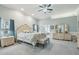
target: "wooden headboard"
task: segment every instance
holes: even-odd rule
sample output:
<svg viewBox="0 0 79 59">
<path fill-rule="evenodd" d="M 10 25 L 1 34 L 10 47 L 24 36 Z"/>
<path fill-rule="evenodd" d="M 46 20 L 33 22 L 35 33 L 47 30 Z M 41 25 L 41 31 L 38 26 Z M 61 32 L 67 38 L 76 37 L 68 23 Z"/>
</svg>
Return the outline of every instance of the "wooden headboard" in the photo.
<svg viewBox="0 0 79 59">
<path fill-rule="evenodd" d="M 23 32 L 32 32 L 32 28 L 26 24 L 22 24 L 24 25 L 19 26 L 16 31 L 18 32 L 16 33 Z"/>
</svg>

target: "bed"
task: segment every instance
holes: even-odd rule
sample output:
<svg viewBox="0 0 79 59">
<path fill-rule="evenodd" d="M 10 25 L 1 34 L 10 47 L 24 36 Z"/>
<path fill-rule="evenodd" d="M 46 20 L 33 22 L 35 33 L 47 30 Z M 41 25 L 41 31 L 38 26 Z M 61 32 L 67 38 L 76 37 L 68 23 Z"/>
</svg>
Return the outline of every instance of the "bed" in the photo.
<svg viewBox="0 0 79 59">
<path fill-rule="evenodd" d="M 34 33 L 32 33 L 32 31 L 31 27 L 26 24 L 24 24 L 20 26 L 17 28 L 17 40 L 20 41 L 28 43 L 34 45 L 34 41 L 33 43 L 32 39 L 34 35 Z"/>
<path fill-rule="evenodd" d="M 33 33 L 31 27 L 30 27 L 26 24 L 22 25 L 21 26 L 17 28 L 17 40 L 18 40 L 28 43 L 33 44 L 31 45 L 35 46 L 37 42 L 44 42 L 46 39 L 46 34 L 44 33 Z"/>
</svg>

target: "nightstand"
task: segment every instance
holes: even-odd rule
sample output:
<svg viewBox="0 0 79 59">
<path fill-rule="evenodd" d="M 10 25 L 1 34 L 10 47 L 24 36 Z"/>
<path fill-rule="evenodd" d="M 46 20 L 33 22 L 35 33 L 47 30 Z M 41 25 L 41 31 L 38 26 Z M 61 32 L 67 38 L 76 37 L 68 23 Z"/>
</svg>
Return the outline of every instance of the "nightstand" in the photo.
<svg viewBox="0 0 79 59">
<path fill-rule="evenodd" d="M 1 46 L 2 47 L 8 46 L 14 44 L 15 42 L 14 36 L 5 36 L 0 38 Z"/>
</svg>

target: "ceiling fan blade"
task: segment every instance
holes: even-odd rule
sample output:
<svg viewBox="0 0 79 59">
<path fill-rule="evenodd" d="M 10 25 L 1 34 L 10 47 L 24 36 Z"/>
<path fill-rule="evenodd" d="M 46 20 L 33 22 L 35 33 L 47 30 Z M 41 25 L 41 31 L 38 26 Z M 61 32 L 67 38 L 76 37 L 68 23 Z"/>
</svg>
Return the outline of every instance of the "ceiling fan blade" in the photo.
<svg viewBox="0 0 79 59">
<path fill-rule="evenodd" d="M 46 9 L 52 11 L 54 9 Z"/>
<path fill-rule="evenodd" d="M 43 10 L 44 9 L 41 9 L 37 11 L 39 11 L 39 12 Z"/>
<path fill-rule="evenodd" d="M 48 5 L 44 4 L 42 5 L 45 7 Z"/>
<path fill-rule="evenodd" d="M 42 8 L 44 7 L 42 6 L 38 6 Z"/>
<path fill-rule="evenodd" d="M 48 7 L 52 6 L 50 5 L 52 4 L 48 4 Z"/>
</svg>

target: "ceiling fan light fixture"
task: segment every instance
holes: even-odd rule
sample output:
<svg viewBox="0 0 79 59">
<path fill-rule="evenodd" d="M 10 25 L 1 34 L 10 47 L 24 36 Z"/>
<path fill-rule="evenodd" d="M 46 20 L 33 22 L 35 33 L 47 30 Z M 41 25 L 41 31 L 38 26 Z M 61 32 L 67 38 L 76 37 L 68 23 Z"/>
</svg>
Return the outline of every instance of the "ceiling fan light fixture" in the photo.
<svg viewBox="0 0 79 59">
<path fill-rule="evenodd" d="M 40 12 L 41 11 L 45 13 L 46 14 L 47 13 L 51 13 L 53 9 L 51 8 L 51 4 L 41 4 L 43 5 L 39 5 L 40 9 L 41 10 L 37 10 Z"/>
<path fill-rule="evenodd" d="M 24 8 L 21 8 L 21 11 L 24 11 Z"/>
<path fill-rule="evenodd" d="M 34 16 L 34 14 L 31 15 Z"/>
</svg>

